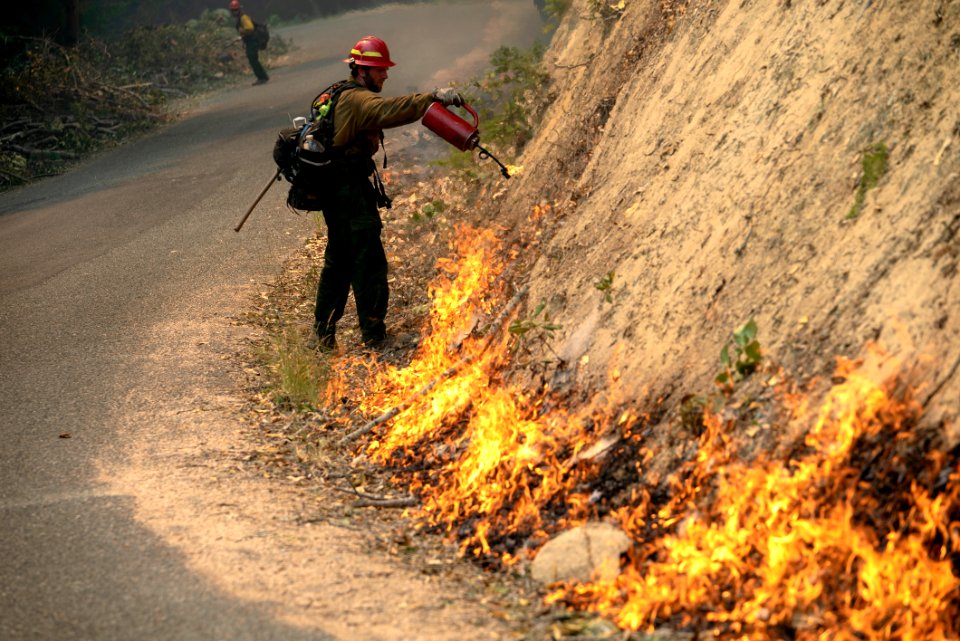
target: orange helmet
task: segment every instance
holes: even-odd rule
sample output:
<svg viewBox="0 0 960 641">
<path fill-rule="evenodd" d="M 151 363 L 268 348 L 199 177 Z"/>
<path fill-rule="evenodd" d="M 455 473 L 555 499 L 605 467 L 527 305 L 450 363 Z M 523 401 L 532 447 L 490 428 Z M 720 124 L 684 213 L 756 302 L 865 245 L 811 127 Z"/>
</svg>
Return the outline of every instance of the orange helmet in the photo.
<svg viewBox="0 0 960 641">
<path fill-rule="evenodd" d="M 237 11 L 241 9 L 239 0 L 231 0 L 229 4 L 229 7 L 230 11 Z"/>
<path fill-rule="evenodd" d="M 383 40 L 374 36 L 365 36 L 359 40 L 350 52 L 350 57 L 344 60 L 344 62 L 354 62 L 358 65 L 372 67 L 391 67 L 396 65 L 391 61 L 389 51 L 387 45 Z"/>
</svg>

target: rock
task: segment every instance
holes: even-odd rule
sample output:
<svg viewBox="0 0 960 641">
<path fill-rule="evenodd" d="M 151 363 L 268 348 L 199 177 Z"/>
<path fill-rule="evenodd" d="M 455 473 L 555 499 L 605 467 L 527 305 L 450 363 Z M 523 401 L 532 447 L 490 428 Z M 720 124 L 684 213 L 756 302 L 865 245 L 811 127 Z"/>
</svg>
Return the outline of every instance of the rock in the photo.
<svg viewBox="0 0 960 641">
<path fill-rule="evenodd" d="M 531 573 L 533 578 L 543 584 L 558 582 L 587 582 L 598 579 L 613 579 L 619 574 L 620 557 L 630 546 L 630 541 L 626 534 L 616 525 L 608 523 L 589 523 L 583 526 L 562 533 L 543 546 L 531 564 Z"/>
</svg>

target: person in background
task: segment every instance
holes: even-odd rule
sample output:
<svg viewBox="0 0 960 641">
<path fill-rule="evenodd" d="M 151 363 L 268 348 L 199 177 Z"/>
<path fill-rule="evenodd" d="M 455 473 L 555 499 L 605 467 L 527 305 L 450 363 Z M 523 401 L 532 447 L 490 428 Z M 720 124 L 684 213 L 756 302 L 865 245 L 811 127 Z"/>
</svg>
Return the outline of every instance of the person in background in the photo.
<svg viewBox="0 0 960 641">
<path fill-rule="evenodd" d="M 333 188 L 323 190 L 322 211 L 329 234 L 317 291 L 314 328 L 321 349 L 333 349 L 336 344 L 336 323 L 343 315 L 349 292 L 352 286 L 358 315 L 362 341 L 368 347 L 379 350 L 390 346 L 384 321 L 388 304 L 388 266 L 381 238 L 382 223 L 378 208 L 390 206 L 372 159 L 383 139 L 383 129 L 409 124 L 420 120 L 432 103 L 461 106 L 464 100 L 451 86 L 431 92 L 384 98 L 379 95 L 388 76 L 388 68 L 395 66 L 385 42 L 375 36 L 367 36 L 356 42 L 347 59 L 351 74 L 333 112 L 333 148 L 343 154 L 334 169 Z"/>
<path fill-rule="evenodd" d="M 269 76 L 259 60 L 260 43 L 255 31 L 254 23 L 251 17 L 243 12 L 239 0 L 231 0 L 229 6 L 230 11 L 236 19 L 236 28 L 242 39 L 250 66 L 257 79 L 252 85 L 260 85 L 269 81 Z"/>
</svg>

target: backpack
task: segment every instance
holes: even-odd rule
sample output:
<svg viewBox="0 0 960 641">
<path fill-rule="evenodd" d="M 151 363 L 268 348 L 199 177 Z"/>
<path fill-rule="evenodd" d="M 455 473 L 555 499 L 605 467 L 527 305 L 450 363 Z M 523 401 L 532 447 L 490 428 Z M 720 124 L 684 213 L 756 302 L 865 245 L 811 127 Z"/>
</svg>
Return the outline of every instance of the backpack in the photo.
<svg viewBox="0 0 960 641">
<path fill-rule="evenodd" d="M 266 24 L 254 22 L 254 38 L 260 50 L 266 50 L 270 37 L 268 26 Z"/>
<path fill-rule="evenodd" d="M 287 203 L 294 208 L 309 211 L 318 211 L 320 197 L 331 176 L 336 161 L 342 158 L 342 151 L 334 148 L 334 112 L 341 93 L 351 86 L 349 82 L 342 81 L 332 85 L 319 94 L 311 104 L 311 119 L 299 127 L 281 129 L 274 146 L 273 155 L 278 170 L 291 185 Z"/>
</svg>

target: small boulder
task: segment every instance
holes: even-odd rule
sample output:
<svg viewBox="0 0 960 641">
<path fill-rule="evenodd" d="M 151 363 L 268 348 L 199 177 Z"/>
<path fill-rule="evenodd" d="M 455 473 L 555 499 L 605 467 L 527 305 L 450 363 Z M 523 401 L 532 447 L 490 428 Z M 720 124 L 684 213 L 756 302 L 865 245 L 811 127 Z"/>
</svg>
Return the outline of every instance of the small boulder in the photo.
<svg viewBox="0 0 960 641">
<path fill-rule="evenodd" d="M 590 523 L 562 533 L 544 545 L 537 554 L 531 565 L 531 574 L 534 579 L 543 584 L 549 584 L 557 582 L 578 582 L 583 583 L 599 579 L 614 579 L 619 573 L 621 555 L 630 548 L 630 540 L 619 526 L 609 523 Z"/>
</svg>

